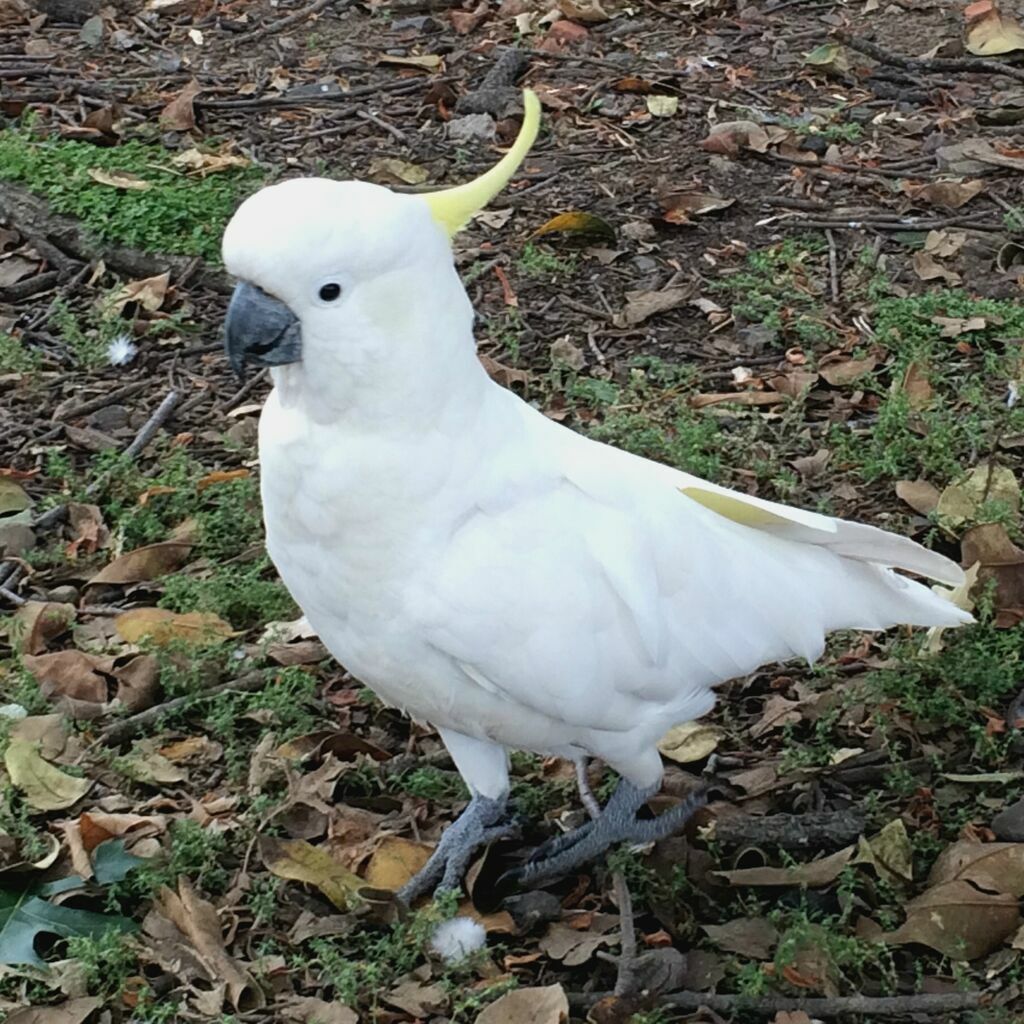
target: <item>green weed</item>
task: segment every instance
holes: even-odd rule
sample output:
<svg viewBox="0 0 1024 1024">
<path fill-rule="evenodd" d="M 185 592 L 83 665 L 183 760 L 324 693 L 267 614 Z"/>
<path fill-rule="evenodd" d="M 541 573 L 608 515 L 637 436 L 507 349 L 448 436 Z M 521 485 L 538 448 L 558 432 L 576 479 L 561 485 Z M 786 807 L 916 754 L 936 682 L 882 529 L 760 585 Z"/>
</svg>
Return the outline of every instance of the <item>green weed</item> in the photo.
<svg viewBox="0 0 1024 1024">
<path fill-rule="evenodd" d="M 129 978 L 136 972 L 138 959 L 133 941 L 121 931 L 112 929 L 97 936 L 73 936 L 68 939 L 68 956 L 77 962 L 89 994 L 108 999 L 119 995 L 127 986 Z"/>
<path fill-rule="evenodd" d="M 532 243 L 527 243 L 519 254 L 516 265 L 519 271 L 528 278 L 553 278 L 571 273 L 575 269 L 576 261 L 575 256 L 560 257 Z"/>
<path fill-rule="evenodd" d="M 28 347 L 18 339 L 5 332 L 0 332 L 0 372 L 30 374 L 38 370 L 42 361 L 42 355 L 36 350 Z"/>
</svg>

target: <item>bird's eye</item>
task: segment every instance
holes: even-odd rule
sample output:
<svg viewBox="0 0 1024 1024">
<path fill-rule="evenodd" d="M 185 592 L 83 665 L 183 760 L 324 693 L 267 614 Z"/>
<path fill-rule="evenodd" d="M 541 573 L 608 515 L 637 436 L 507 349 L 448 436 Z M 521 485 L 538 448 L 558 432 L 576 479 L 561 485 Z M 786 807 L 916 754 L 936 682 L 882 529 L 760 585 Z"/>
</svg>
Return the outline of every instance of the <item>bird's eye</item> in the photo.
<svg viewBox="0 0 1024 1024">
<path fill-rule="evenodd" d="M 333 301 L 340 297 L 341 293 L 341 288 L 339 284 L 332 282 L 323 285 L 319 291 L 319 297 L 322 301 L 329 302 Z"/>
</svg>

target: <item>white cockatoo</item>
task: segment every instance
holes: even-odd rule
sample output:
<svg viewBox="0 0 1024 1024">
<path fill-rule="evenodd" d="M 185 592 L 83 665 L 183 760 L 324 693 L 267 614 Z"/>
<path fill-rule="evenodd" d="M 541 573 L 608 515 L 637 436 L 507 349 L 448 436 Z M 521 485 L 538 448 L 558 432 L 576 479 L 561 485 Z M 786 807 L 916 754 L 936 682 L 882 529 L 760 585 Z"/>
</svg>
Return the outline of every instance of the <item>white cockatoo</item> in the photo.
<svg viewBox="0 0 1024 1024">
<path fill-rule="evenodd" d="M 377 184 L 301 177 L 264 188 L 242 203 L 224 233 L 223 263 L 239 281 L 226 316 L 226 346 L 232 364 L 270 366 L 274 386 L 259 419 L 259 453 L 267 548 L 285 584 L 327 647 L 346 668 L 389 703 L 436 727 L 473 796 L 464 813 L 446 831 L 427 866 L 402 892 L 408 899 L 437 886 L 456 887 L 475 848 L 505 833 L 510 748 L 580 760 L 595 755 L 620 773 L 619 787 L 597 819 L 549 844 L 520 874 L 532 880 L 570 869 L 620 840 L 648 841 L 670 833 L 692 810 L 692 802 L 651 820 L 636 817 L 663 777 L 657 741 L 673 726 L 711 710 L 715 685 L 772 661 L 819 656 L 829 630 L 956 625 L 971 618 L 952 603 L 894 567 L 956 586 L 964 575 L 958 565 L 900 535 L 740 494 L 582 436 L 553 421 L 490 379 L 476 356 L 471 305 L 453 264 L 451 237 L 508 182 L 535 138 L 539 121 L 538 99 L 527 91 L 521 135 L 499 164 L 474 182 L 431 194 L 397 194 Z"/>
</svg>

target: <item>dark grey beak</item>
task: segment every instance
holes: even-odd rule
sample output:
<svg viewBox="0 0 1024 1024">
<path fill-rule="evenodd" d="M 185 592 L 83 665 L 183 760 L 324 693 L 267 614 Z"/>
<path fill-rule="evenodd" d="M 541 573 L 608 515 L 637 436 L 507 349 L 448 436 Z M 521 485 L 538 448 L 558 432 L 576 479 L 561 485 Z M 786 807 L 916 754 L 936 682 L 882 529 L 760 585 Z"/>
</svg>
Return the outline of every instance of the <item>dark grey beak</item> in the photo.
<svg viewBox="0 0 1024 1024">
<path fill-rule="evenodd" d="M 262 366 L 274 366 L 297 362 L 301 357 L 301 331 L 299 321 L 287 306 L 252 284 L 241 282 L 236 286 L 227 311 L 225 322 L 225 348 L 230 364 L 238 376 L 243 376 L 246 362 Z"/>
</svg>

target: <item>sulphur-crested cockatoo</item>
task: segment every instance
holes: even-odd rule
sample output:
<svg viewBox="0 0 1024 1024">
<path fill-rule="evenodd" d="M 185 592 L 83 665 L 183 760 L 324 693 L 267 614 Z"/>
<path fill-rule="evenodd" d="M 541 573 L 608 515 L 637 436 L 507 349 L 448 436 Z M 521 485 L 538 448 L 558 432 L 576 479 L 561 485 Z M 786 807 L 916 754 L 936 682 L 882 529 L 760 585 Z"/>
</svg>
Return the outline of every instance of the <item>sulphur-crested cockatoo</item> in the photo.
<svg viewBox="0 0 1024 1024">
<path fill-rule="evenodd" d="M 301 178 L 266 187 L 243 202 L 225 231 L 222 257 L 238 281 L 226 319 L 226 347 L 233 366 L 269 365 L 274 385 L 259 424 L 259 458 L 268 550 L 286 586 L 334 657 L 387 701 L 437 728 L 473 796 L 463 815 L 447 829 L 425 869 L 403 891 L 408 899 L 435 886 L 455 887 L 475 848 L 505 833 L 509 748 L 576 759 L 596 755 L 621 775 L 619 786 L 598 819 L 554 842 L 524 870 L 527 878 L 549 877 L 599 853 L 617 840 L 649 841 L 675 829 L 691 807 L 643 821 L 636 814 L 663 778 L 657 742 L 673 725 L 702 716 L 713 706 L 715 685 L 772 661 L 819 656 L 830 629 L 958 625 L 970 617 L 931 589 L 894 572 L 895 567 L 955 585 L 963 578 L 959 566 L 899 535 L 746 496 L 586 438 L 554 422 L 488 377 L 475 352 L 472 308 L 453 265 L 451 237 L 508 182 L 537 134 L 540 105 L 528 92 L 521 135 L 499 164 L 474 182 L 431 194 L 396 194 L 374 183 Z"/>
</svg>

